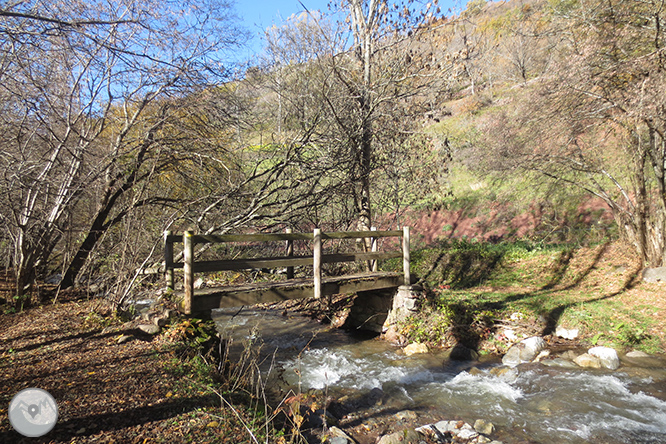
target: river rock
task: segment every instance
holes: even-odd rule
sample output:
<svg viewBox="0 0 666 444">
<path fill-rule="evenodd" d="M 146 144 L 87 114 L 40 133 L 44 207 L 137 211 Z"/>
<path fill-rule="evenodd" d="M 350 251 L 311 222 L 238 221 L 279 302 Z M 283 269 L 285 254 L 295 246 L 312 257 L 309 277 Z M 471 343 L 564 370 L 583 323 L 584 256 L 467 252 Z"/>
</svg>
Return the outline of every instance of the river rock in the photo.
<svg viewBox="0 0 666 444">
<path fill-rule="evenodd" d="M 542 364 L 546 366 L 552 367 L 569 368 L 569 369 L 578 367 L 575 363 L 567 359 L 565 359 L 561 357 L 557 357 L 557 358 L 544 361 L 542 361 Z"/>
<path fill-rule="evenodd" d="M 588 354 L 595 356 L 599 358 L 601 366 L 608 369 L 612 370 L 616 370 L 620 365 L 620 361 L 617 353 L 614 349 L 607 347 L 595 347 L 588 350 Z"/>
<path fill-rule="evenodd" d="M 494 432 L 494 425 L 483 420 L 477 420 L 474 427 L 463 421 L 441 421 L 435 424 L 430 424 L 417 428 L 416 431 L 429 438 L 429 442 L 442 443 L 440 444 L 454 442 L 459 443 L 482 444 L 503 444 L 499 441 L 494 441 L 490 438 L 486 436 Z"/>
<path fill-rule="evenodd" d="M 533 362 L 537 363 L 539 362 L 543 359 L 550 356 L 550 350 L 542 350 L 536 357 L 533 361 Z"/>
<path fill-rule="evenodd" d="M 395 415 L 398 420 L 404 420 L 406 421 L 411 420 L 415 420 L 419 417 L 418 416 L 414 411 L 408 410 L 404 410 L 406 411 L 401 411 L 397 413 Z"/>
<path fill-rule="evenodd" d="M 160 327 L 154 324 L 142 324 L 138 326 L 139 329 L 145 333 L 151 335 L 156 335 L 160 333 L 161 329 Z"/>
<path fill-rule="evenodd" d="M 601 363 L 600 359 L 596 356 L 591 355 L 586 353 L 575 358 L 574 361 L 579 367 L 588 368 L 597 368 L 595 369 L 601 368 Z"/>
<path fill-rule="evenodd" d="M 130 335 L 120 335 L 122 336 L 118 337 L 117 342 L 119 344 L 121 344 L 129 342 L 135 339 L 134 336 Z"/>
<path fill-rule="evenodd" d="M 546 345 L 545 341 L 540 337 L 530 337 L 511 347 L 502 359 L 503 364 L 513 368 L 519 364 L 533 361 L 541 351 L 545 349 Z"/>
<path fill-rule="evenodd" d="M 494 432 L 495 428 L 493 424 L 482 419 L 477 419 L 479 420 L 476 420 L 473 427 L 479 434 L 487 435 L 491 435 Z"/>
<path fill-rule="evenodd" d="M 475 430 L 468 424 L 466 424 L 466 427 L 461 428 L 456 435 L 459 441 L 460 440 L 472 440 L 478 437 L 479 433 Z"/>
<path fill-rule="evenodd" d="M 662 368 L 666 367 L 666 360 L 653 356 L 643 352 L 637 351 L 633 351 L 628 353 L 622 357 L 622 362 L 628 365 L 637 367 L 650 368 Z"/>
<path fill-rule="evenodd" d="M 574 361 L 577 356 L 581 353 L 579 353 L 573 350 L 567 350 L 559 355 L 560 358 L 571 361 Z"/>
<path fill-rule="evenodd" d="M 646 358 L 650 357 L 650 355 L 646 353 L 641 351 L 634 350 L 629 352 L 626 355 L 626 357 L 631 358 Z"/>
<path fill-rule="evenodd" d="M 478 368 L 476 367 L 472 367 L 467 371 L 470 375 L 475 376 L 484 376 L 486 373 Z"/>
<path fill-rule="evenodd" d="M 377 444 L 418 444 L 422 441 L 422 437 L 416 430 L 412 429 L 406 429 L 401 431 L 397 432 L 381 437 Z"/>
<path fill-rule="evenodd" d="M 504 381 L 509 382 L 513 382 L 518 379 L 519 374 L 518 370 L 514 368 L 510 367 L 494 367 L 488 372 L 492 375 Z"/>
<path fill-rule="evenodd" d="M 518 337 L 514 330 L 510 328 L 505 328 L 502 333 L 508 340 L 513 342 L 518 340 Z"/>
<path fill-rule="evenodd" d="M 330 437 L 328 442 L 331 444 L 355 444 L 355 441 L 350 437 L 343 431 L 337 427 L 334 426 L 329 428 Z"/>
<path fill-rule="evenodd" d="M 452 432 L 452 431 L 456 429 L 457 423 L 457 421 L 441 421 L 433 425 L 439 432 L 443 434 Z"/>
<path fill-rule="evenodd" d="M 421 354 L 428 353 L 428 348 L 426 344 L 418 343 L 412 343 L 408 345 L 403 349 L 403 350 L 406 356 L 412 356 L 417 354 Z"/>
<path fill-rule="evenodd" d="M 647 268 L 643 270 L 642 277 L 643 281 L 649 283 L 662 283 L 666 282 L 666 267 L 660 267 L 658 268 Z"/>
<path fill-rule="evenodd" d="M 564 327 L 558 325 L 555 332 L 556 336 L 560 337 L 564 339 L 572 340 L 577 338 L 579 334 L 579 329 L 568 329 Z"/>
<path fill-rule="evenodd" d="M 168 321 L 168 319 L 164 317 L 160 316 L 157 316 L 152 319 L 154 324 L 159 327 L 161 328 L 167 325 Z"/>
</svg>

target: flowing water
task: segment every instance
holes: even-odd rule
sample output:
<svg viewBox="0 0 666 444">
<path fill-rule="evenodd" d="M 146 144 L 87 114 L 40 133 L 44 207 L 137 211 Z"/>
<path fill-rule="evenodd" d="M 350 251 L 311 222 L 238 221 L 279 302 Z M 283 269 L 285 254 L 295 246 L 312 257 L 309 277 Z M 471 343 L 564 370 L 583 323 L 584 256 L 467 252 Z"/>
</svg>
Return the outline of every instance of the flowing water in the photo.
<svg viewBox="0 0 666 444">
<path fill-rule="evenodd" d="M 393 411 L 412 410 L 442 419 L 462 419 L 471 423 L 476 419 L 484 419 L 497 425 L 497 437 L 506 443 L 530 441 L 540 443 L 666 443 L 666 360 L 655 359 L 650 368 L 624 366 L 615 372 L 585 370 L 533 364 L 504 372 L 496 372 L 501 365 L 497 357 L 471 363 L 448 361 L 442 352 L 406 357 L 399 349 L 385 342 L 329 328 L 299 316 L 284 316 L 278 311 L 251 311 L 216 313 L 215 318 L 221 328 L 236 338 L 261 338 L 265 352 L 275 352 L 275 361 L 284 371 L 282 376 L 288 385 L 296 391 L 323 390 L 334 397 L 356 393 L 362 396 L 379 393 L 385 406 L 389 405 Z"/>
</svg>

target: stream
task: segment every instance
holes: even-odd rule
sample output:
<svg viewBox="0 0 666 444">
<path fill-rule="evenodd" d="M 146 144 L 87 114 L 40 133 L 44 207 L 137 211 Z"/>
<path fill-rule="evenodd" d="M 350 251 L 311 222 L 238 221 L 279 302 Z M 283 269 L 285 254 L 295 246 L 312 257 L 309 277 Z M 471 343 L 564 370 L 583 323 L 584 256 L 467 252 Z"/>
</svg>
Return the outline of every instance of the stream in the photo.
<svg viewBox="0 0 666 444">
<path fill-rule="evenodd" d="M 366 335 L 331 328 L 297 315 L 284 315 L 279 310 L 215 310 L 214 317 L 220 330 L 238 343 L 250 339 L 262 342 L 262 352 L 275 358 L 265 360 L 264 371 L 281 367 L 283 384 L 297 393 L 318 389 L 335 398 L 354 396 L 368 399 L 375 398 L 381 409 L 395 413 L 407 410 L 417 413 L 422 424 L 443 419 L 462 420 L 473 423 L 476 418 L 492 422 L 497 430 L 493 437 L 507 443 L 529 442 L 549 444 L 553 443 L 666 443 L 666 360 L 662 357 L 651 358 L 650 365 L 630 366 L 624 365 L 615 371 L 587 370 L 537 364 L 521 365 L 516 369 L 500 372 L 500 357 L 485 357 L 475 362 L 448 361 L 442 351 L 406 357 L 400 348 Z M 378 405 L 364 405 L 365 411 L 353 412 L 359 417 L 372 417 Z"/>
</svg>

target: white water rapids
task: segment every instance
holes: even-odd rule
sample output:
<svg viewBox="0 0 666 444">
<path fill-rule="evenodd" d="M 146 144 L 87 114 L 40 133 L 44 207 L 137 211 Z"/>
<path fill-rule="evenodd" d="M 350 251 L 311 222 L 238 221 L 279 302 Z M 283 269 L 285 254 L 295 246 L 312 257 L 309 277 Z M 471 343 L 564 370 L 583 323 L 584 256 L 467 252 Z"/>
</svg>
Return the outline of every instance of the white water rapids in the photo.
<svg viewBox="0 0 666 444">
<path fill-rule="evenodd" d="M 238 339 L 245 337 L 262 338 L 267 352 L 278 349 L 276 360 L 284 370 L 283 377 L 294 390 L 321 390 L 333 395 L 355 391 L 362 394 L 374 389 L 382 389 L 384 402 L 390 403 L 393 408 L 427 412 L 445 419 L 484 419 L 496 425 L 505 444 L 511 443 L 511 436 L 529 437 L 532 443 L 666 443 L 666 368 L 641 369 L 620 367 L 616 372 L 569 369 L 531 364 L 498 376 L 489 372 L 498 365 L 496 360 L 468 363 L 452 362 L 437 353 L 407 357 L 397 348 L 378 340 L 356 338 L 340 330 L 322 331 L 323 326 L 300 317 L 289 318 L 274 312 L 249 311 L 233 317 L 221 315 L 215 319 L 222 325 L 233 330 Z"/>
</svg>

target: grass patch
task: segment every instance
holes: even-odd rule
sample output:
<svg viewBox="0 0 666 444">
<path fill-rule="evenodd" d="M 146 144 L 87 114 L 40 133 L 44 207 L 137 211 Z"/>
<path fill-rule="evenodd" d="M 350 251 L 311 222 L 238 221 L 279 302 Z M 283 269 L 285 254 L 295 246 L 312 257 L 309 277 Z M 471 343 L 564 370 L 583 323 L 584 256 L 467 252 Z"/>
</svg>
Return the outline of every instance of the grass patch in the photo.
<svg viewBox="0 0 666 444">
<path fill-rule="evenodd" d="M 580 329 L 580 341 L 589 345 L 606 345 L 621 349 L 637 349 L 652 353 L 664 350 L 663 312 L 652 305 L 639 302 L 644 298 L 660 298 L 659 290 L 646 287 L 639 282 L 634 259 L 627 253 L 628 249 L 618 243 L 583 247 L 560 245 L 541 245 L 524 242 L 498 244 L 462 241 L 448 241 L 435 247 L 413 252 L 412 268 L 426 290 L 427 298 L 422 311 L 402 325 L 402 332 L 409 340 L 441 346 L 450 346 L 459 343 L 481 351 L 502 352 L 512 343 L 524 337 L 553 335 L 557 326 Z"/>
<path fill-rule="evenodd" d="M 273 408 L 269 400 L 280 394 L 269 391 L 259 369 L 261 344 L 250 340 L 240 347 L 239 356 L 232 352 L 231 340 L 219 336 L 215 322 L 195 319 L 185 319 L 171 326 L 167 334 L 173 342 L 173 358 L 169 370 L 178 382 L 172 396 L 202 396 L 211 401 L 201 409 L 201 414 L 206 420 L 202 435 L 206 437 L 225 431 L 233 430 L 235 442 L 273 442 L 282 444 L 306 442 L 300 430 L 303 420 L 291 412 Z M 278 400 L 279 405 L 286 401 Z"/>
</svg>

